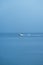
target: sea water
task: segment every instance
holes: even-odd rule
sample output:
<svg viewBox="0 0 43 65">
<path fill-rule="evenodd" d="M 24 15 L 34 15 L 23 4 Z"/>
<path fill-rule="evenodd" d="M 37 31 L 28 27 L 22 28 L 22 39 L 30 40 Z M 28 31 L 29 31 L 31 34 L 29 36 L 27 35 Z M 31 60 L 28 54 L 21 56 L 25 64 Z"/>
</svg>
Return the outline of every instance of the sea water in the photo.
<svg viewBox="0 0 43 65">
<path fill-rule="evenodd" d="M 15 35 L 15 38 L 13 33 L 9 38 L 9 35 L 4 35 L 6 36 L 0 35 L 0 65 L 43 65 L 43 37 L 16 37 Z"/>
</svg>

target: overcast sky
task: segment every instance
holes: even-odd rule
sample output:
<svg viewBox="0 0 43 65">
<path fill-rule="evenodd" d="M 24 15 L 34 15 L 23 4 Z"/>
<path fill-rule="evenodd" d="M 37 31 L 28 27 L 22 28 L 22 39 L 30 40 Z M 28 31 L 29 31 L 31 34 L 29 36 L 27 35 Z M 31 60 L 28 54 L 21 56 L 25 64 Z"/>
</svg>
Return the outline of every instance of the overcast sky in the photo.
<svg viewBox="0 0 43 65">
<path fill-rule="evenodd" d="M 0 0 L 0 32 L 43 32 L 43 0 Z"/>
</svg>

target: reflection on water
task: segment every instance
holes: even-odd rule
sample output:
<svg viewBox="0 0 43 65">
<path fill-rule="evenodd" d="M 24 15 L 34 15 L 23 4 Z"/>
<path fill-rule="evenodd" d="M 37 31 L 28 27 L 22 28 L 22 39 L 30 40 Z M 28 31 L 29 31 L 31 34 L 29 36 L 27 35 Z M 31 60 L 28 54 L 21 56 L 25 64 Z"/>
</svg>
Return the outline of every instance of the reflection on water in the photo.
<svg viewBox="0 0 43 65">
<path fill-rule="evenodd" d="M 0 36 L 0 65 L 43 65 L 43 37 L 29 37 L 29 38 L 27 37 L 22 38 L 22 37 L 13 37 L 14 35 L 12 35 L 12 37 L 10 39 L 8 35 L 4 37 L 2 36 L 2 37 Z M 8 36 L 8 37 L 7 37 Z"/>
</svg>

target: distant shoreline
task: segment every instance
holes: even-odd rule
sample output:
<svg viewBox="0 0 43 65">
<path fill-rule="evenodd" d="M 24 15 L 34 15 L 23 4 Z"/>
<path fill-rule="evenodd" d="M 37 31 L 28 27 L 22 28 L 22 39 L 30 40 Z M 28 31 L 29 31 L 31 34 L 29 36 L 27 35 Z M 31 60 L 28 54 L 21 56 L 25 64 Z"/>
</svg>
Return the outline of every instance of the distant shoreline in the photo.
<svg viewBox="0 0 43 65">
<path fill-rule="evenodd" d="M 43 37 L 43 33 L 0 33 L 0 37 Z"/>
</svg>

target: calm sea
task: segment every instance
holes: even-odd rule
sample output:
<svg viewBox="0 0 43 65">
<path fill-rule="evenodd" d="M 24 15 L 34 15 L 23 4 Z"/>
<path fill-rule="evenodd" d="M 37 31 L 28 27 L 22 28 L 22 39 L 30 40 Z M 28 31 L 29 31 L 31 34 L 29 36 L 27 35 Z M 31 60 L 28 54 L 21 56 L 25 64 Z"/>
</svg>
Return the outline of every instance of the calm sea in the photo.
<svg viewBox="0 0 43 65">
<path fill-rule="evenodd" d="M 16 35 L 12 34 L 8 35 L 10 34 L 0 34 L 0 65 L 43 65 L 43 37 L 19 37 L 15 34 Z"/>
</svg>

